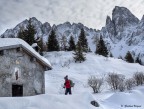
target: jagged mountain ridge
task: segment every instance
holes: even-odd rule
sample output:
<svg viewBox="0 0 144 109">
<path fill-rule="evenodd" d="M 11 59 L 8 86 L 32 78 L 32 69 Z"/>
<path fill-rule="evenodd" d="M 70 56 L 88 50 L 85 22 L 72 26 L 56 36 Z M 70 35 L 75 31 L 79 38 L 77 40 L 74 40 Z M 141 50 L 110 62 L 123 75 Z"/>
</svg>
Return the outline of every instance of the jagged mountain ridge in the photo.
<svg viewBox="0 0 144 109">
<path fill-rule="evenodd" d="M 120 54 L 118 55 L 123 55 L 124 58 L 124 53 L 125 55 L 127 51 L 131 51 L 132 54 L 134 58 L 138 57 L 143 60 L 144 58 L 144 49 L 143 51 L 144 43 L 144 17 L 140 20 L 139 20 L 134 16 L 129 14 L 131 13 L 129 12 L 126 19 L 122 20 L 122 23 L 123 21 L 125 25 L 121 25 L 120 28 L 124 29 L 117 34 L 118 35 L 112 36 L 113 38 L 114 36 L 115 40 L 114 39 L 115 43 L 117 39 L 116 47 L 117 46 L 116 48 L 115 46 L 115 51 L 116 51 L 120 50 Z M 129 10 L 123 7 L 118 7 L 126 10 Z M 117 40 L 119 37 L 122 40 Z M 115 27 L 116 29 L 116 26 Z"/>
<path fill-rule="evenodd" d="M 144 49 L 143 51 L 144 43 L 144 17 L 140 20 L 131 13 L 127 8 L 123 7 L 116 6 L 113 10 L 112 14 L 112 18 L 111 19 L 108 15 L 106 21 L 106 23 L 105 28 L 104 26 L 101 30 L 97 30 L 89 28 L 80 23 L 75 23 L 71 24 L 70 22 L 66 22 L 62 24 L 52 26 L 48 23 L 47 22 L 43 24 L 35 18 L 31 18 L 33 24 L 37 32 L 36 35 L 38 37 L 43 37 L 47 42 L 47 39 L 52 28 L 55 29 L 58 38 L 59 40 L 62 36 L 66 36 L 68 40 L 71 35 L 75 38 L 75 41 L 77 41 L 80 31 L 81 28 L 84 28 L 86 35 L 87 36 L 89 45 L 93 52 L 96 48 L 95 47 L 96 44 L 92 42 L 97 42 L 96 39 L 98 39 L 101 33 L 106 43 L 108 48 L 116 58 L 117 57 L 121 56 L 124 57 L 127 52 L 127 51 L 131 51 L 132 55 L 136 58 L 138 55 L 141 59 L 142 58 L 144 57 Z M 21 28 L 25 28 L 28 22 L 28 20 L 26 20 L 18 24 L 14 29 L 10 29 L 6 30 L 7 31 L 0 36 L 2 37 L 17 37 L 17 34 L 20 29 Z"/>
<path fill-rule="evenodd" d="M 51 26 L 48 22 L 46 22 L 43 24 L 34 17 L 33 17 L 29 19 L 36 30 L 36 32 L 35 37 L 39 37 L 43 38 L 46 43 L 51 30 L 53 29 L 57 32 L 56 33 L 58 40 L 60 40 L 62 36 L 66 36 L 68 42 L 69 37 L 71 36 L 75 37 L 74 38 L 76 42 L 80 33 L 81 28 L 84 28 L 85 30 L 86 35 L 87 37 L 91 36 L 89 37 L 94 37 L 95 33 L 96 35 L 96 30 L 91 28 L 89 28 L 80 23 L 75 23 L 71 24 L 70 22 L 66 22 L 62 24 L 56 25 Z M 10 37 L 15 38 L 13 37 L 17 37 L 18 33 L 20 30 L 21 29 L 26 29 L 27 24 L 28 26 L 28 21 L 27 19 L 17 25 L 15 28 L 11 29 L 7 29 L 1 36 L 3 38 Z M 87 40 L 90 41 L 91 44 L 91 40 Z"/>
<path fill-rule="evenodd" d="M 109 50 L 112 52 L 115 57 L 119 57 L 120 56 L 124 57 L 127 52 L 130 51 L 135 59 L 138 55 L 141 59 L 143 58 L 144 50 L 143 51 L 144 43 L 144 17 L 140 20 L 131 13 L 128 9 L 124 7 L 120 7 L 116 6 L 113 11 L 112 14 L 112 18 L 111 18 L 108 16 L 107 16 L 105 28 L 104 26 L 101 30 L 101 33 L 103 37 L 104 37 L 106 41 L 109 46 Z"/>
</svg>

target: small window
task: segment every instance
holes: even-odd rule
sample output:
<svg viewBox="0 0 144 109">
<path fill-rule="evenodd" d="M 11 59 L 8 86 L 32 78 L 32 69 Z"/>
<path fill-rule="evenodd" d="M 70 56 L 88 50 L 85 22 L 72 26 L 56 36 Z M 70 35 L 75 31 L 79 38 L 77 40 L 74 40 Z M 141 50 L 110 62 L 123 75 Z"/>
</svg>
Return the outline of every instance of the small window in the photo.
<svg viewBox="0 0 144 109">
<path fill-rule="evenodd" d="M 3 56 L 4 54 L 4 50 L 0 50 L 0 56 Z"/>
</svg>

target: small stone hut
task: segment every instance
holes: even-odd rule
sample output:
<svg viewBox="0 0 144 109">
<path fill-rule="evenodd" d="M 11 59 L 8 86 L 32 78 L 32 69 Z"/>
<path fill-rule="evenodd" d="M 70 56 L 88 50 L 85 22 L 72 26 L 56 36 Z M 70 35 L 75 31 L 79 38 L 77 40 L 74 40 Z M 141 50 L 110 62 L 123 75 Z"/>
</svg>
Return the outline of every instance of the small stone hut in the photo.
<svg viewBox="0 0 144 109">
<path fill-rule="evenodd" d="M 48 60 L 41 56 L 29 45 L 24 41 L 18 38 L 0 38 L 0 96 L 2 97 L 21 96 L 31 96 L 45 93 L 45 71 L 48 70 L 52 69 L 50 64 Z"/>
</svg>

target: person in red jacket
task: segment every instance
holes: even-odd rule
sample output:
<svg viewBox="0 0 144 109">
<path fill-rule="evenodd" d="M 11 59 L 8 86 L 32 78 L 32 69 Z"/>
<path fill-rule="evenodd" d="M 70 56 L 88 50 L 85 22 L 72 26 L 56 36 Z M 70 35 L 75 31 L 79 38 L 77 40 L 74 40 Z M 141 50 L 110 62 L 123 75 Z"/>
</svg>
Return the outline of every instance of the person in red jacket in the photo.
<svg viewBox="0 0 144 109">
<path fill-rule="evenodd" d="M 68 79 L 68 75 L 67 75 L 63 78 L 65 79 L 64 88 L 66 88 L 65 93 L 65 95 L 69 94 L 67 93 L 72 94 L 71 89 L 70 80 Z"/>
</svg>

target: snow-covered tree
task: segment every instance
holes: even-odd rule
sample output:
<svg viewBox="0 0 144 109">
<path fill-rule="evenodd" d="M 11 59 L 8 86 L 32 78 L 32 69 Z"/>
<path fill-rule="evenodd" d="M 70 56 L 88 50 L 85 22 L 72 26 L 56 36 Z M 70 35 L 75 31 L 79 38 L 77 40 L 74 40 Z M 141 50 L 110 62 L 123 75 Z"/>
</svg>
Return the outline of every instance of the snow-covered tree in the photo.
<svg viewBox="0 0 144 109">
<path fill-rule="evenodd" d="M 130 63 L 134 63 L 134 60 L 130 52 L 128 51 L 125 57 L 125 60 Z"/>
<path fill-rule="evenodd" d="M 26 38 L 27 42 L 31 45 L 35 42 L 35 38 L 34 37 L 36 33 L 36 31 L 34 27 L 31 22 L 31 19 L 29 19 L 28 23 L 29 21 L 27 28 L 27 30 L 25 30 L 26 34 Z"/>
<path fill-rule="evenodd" d="M 25 34 L 26 34 L 24 29 L 23 30 L 22 27 L 18 33 L 17 37 L 22 39 L 25 40 Z"/>
<path fill-rule="evenodd" d="M 76 47 L 73 36 L 71 36 L 69 40 L 69 51 L 72 51 L 76 49 Z"/>
<path fill-rule="evenodd" d="M 48 41 L 47 47 L 48 45 L 48 51 L 59 51 L 59 47 L 60 49 L 58 41 L 56 37 L 56 36 L 55 32 L 52 28 L 51 33 L 49 36 Z"/>
<path fill-rule="evenodd" d="M 81 43 L 82 49 L 84 52 L 88 52 L 88 44 L 87 40 L 84 29 L 82 28 L 80 33 L 78 41 Z"/>
<path fill-rule="evenodd" d="M 73 52 L 74 56 L 74 59 L 76 63 L 77 61 L 81 63 L 82 62 L 86 60 L 85 54 L 83 54 L 83 52 L 82 47 L 80 42 L 78 42 L 76 46 L 76 49 L 74 53 Z"/>
<path fill-rule="evenodd" d="M 99 41 L 97 45 L 95 53 L 101 55 L 105 56 L 106 58 L 108 55 L 108 51 L 103 39 L 102 40 L 102 36 L 101 36 Z"/>
<path fill-rule="evenodd" d="M 135 63 L 140 63 L 138 64 L 142 65 L 141 58 L 140 60 L 138 56 L 135 61 Z"/>
<path fill-rule="evenodd" d="M 60 40 L 61 48 L 60 46 L 61 50 L 62 50 L 66 51 L 67 49 L 67 40 L 66 36 L 63 35 Z"/>
<path fill-rule="evenodd" d="M 28 22 L 28 24 L 25 30 L 24 29 L 20 29 L 20 30 L 17 37 L 22 39 L 28 43 L 30 45 L 32 45 L 35 41 L 35 37 L 34 37 L 36 33 L 36 31 L 34 27 L 31 22 L 31 19 L 29 19 Z"/>
</svg>

